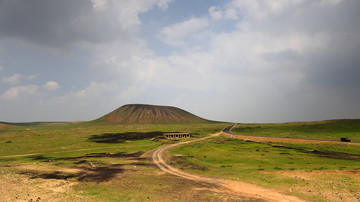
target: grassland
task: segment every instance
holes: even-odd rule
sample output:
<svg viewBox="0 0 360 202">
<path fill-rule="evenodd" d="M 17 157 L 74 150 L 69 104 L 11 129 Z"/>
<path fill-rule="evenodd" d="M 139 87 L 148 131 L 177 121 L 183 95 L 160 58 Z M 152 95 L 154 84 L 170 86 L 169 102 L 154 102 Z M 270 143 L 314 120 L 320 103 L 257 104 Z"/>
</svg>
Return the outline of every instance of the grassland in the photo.
<svg viewBox="0 0 360 202">
<path fill-rule="evenodd" d="M 327 157 L 314 153 L 291 149 L 274 147 L 264 143 L 249 142 L 229 137 L 221 136 L 173 149 L 171 161 L 172 165 L 188 172 L 208 176 L 243 181 L 278 190 L 283 193 L 293 195 L 310 200 L 321 201 L 356 201 L 360 199 L 360 161 L 356 160 L 349 160 Z"/>
<path fill-rule="evenodd" d="M 235 133 L 251 135 L 264 136 L 280 137 L 295 138 L 314 139 L 323 140 L 334 140 L 339 141 L 341 137 L 346 137 L 350 138 L 354 142 L 360 142 L 360 120 L 336 120 L 313 122 L 285 123 L 281 124 L 240 124 L 232 130 Z"/>
<path fill-rule="evenodd" d="M 65 123 L 27 123 L 15 124 L 1 123 L 0 132 L 0 195 L 9 200 L 27 200 L 39 197 L 43 200 L 60 201 L 148 201 L 197 201 L 246 200 L 246 198 L 217 191 L 217 187 L 191 181 L 165 174 L 152 164 L 147 157 L 149 151 L 162 145 L 172 143 L 172 141 L 160 140 L 158 131 L 167 132 L 188 132 L 193 134 L 192 139 L 194 139 L 218 132 L 229 124 L 225 123 L 181 124 L 104 124 L 104 122 L 93 121 L 91 122 Z M 313 201 L 360 201 L 360 161 L 355 157 L 360 154 L 359 145 L 333 142 L 325 143 L 314 143 L 272 142 L 278 144 L 299 149 L 276 147 L 270 144 L 245 141 L 227 136 L 221 136 L 192 144 L 174 148 L 169 159 L 172 165 L 188 172 L 208 176 L 248 182 Z M 360 132 L 358 119 L 307 123 L 267 124 L 243 124 L 233 130 L 234 132 L 265 136 L 336 140 L 343 136 L 348 137 L 353 141 L 358 141 Z M 307 151 L 311 149 L 320 151 L 339 152 L 349 156 L 348 160 L 338 156 Z"/>
<path fill-rule="evenodd" d="M 157 139 L 160 134 L 156 131 L 171 132 L 175 131 L 192 133 L 194 138 L 201 137 L 220 130 L 227 124 L 129 124 L 125 125 L 113 124 L 102 124 L 95 122 L 82 122 L 78 123 L 32 123 L 7 125 L 0 129 L 0 195 L 7 200 L 35 200 L 40 196 L 42 200 L 61 201 L 111 201 L 128 200 L 132 201 L 157 200 L 169 200 L 173 199 L 182 200 L 194 199 L 199 200 L 214 200 L 229 197 L 224 194 L 214 194 L 208 190 L 196 190 L 201 185 L 163 174 L 146 158 L 146 152 L 160 146 L 172 142 Z M 179 183 L 186 185 L 183 189 L 191 189 L 184 195 L 179 197 L 177 193 Z"/>
</svg>

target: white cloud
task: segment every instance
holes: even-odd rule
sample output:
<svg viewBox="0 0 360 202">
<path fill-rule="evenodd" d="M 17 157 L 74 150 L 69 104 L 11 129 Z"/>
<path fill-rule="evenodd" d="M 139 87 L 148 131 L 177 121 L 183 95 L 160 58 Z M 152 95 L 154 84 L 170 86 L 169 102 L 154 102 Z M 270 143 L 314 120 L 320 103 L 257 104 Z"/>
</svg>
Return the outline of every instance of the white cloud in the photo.
<svg viewBox="0 0 360 202">
<path fill-rule="evenodd" d="M 168 9 L 168 4 L 174 0 L 159 0 L 157 4 L 157 5 L 160 9 L 164 11 Z"/>
<path fill-rule="evenodd" d="M 8 100 L 12 100 L 17 99 L 20 97 L 25 96 L 32 95 L 36 94 L 38 90 L 38 86 L 36 85 L 29 85 L 25 86 L 22 86 L 12 87 L 5 92 L 0 96 L 0 98 Z"/>
<path fill-rule="evenodd" d="M 185 38 L 190 36 L 194 37 L 197 34 L 202 31 L 209 26 L 209 20 L 206 18 L 197 18 L 193 17 L 188 20 L 165 27 L 161 30 L 160 37 L 165 42 L 170 45 L 175 46 L 182 46 L 186 45 Z"/>
<path fill-rule="evenodd" d="M 13 76 L 7 77 L 3 77 L 1 81 L 4 83 L 12 84 L 16 84 L 20 83 L 22 78 L 25 78 L 30 81 L 36 79 L 37 77 L 37 75 L 35 74 L 28 75 L 16 74 L 11 75 Z"/>
<path fill-rule="evenodd" d="M 108 94 L 112 94 L 120 92 L 119 91 L 119 87 L 116 83 L 112 82 L 91 82 L 88 86 L 83 89 L 76 91 L 71 91 L 64 95 L 60 96 L 56 96 L 50 99 L 49 99 L 48 103 L 57 104 L 61 104 L 77 106 L 77 107 L 83 105 L 91 106 L 92 104 L 99 103 L 99 100 L 103 100 L 102 99 L 106 100 L 108 98 Z"/>
<path fill-rule="evenodd" d="M 54 113 L 58 115 L 53 118 L 55 119 L 59 119 L 59 114 L 65 119 L 72 120 L 85 120 L 94 119 L 99 117 L 109 112 L 119 106 L 123 102 L 127 101 L 118 96 L 124 91 L 118 84 L 114 82 L 91 82 L 88 86 L 80 90 L 75 91 L 71 91 L 65 94 L 66 95 L 56 96 L 42 101 L 41 106 L 45 107 L 50 110 L 54 111 Z M 56 108 L 64 108 L 60 113 Z M 105 104 L 98 104 L 103 103 Z"/>
<path fill-rule="evenodd" d="M 31 74 L 33 75 L 28 75 L 27 78 L 29 80 L 33 80 L 37 78 L 37 75 L 35 74 Z"/>
<path fill-rule="evenodd" d="M 346 76 L 340 77 L 346 65 L 359 64 L 350 57 L 343 57 L 350 54 L 358 55 L 359 45 L 358 39 L 359 27 L 357 21 L 358 9 L 350 9 L 348 5 L 359 5 L 356 0 L 342 1 L 338 0 L 327 1 L 317 0 L 271 0 L 267 1 L 235 0 L 223 6 L 210 7 L 206 16 L 194 17 L 186 16 L 188 20 L 163 27 L 159 35 L 147 38 L 157 37 L 173 47 L 165 46 L 167 53 L 162 56 L 156 56 L 158 49 L 150 50 L 145 39 L 138 39 L 141 23 L 139 15 L 156 7 L 166 9 L 170 1 L 164 0 L 130 1 L 94 0 L 91 8 L 95 13 L 74 19 L 72 26 L 83 26 L 86 21 L 90 27 L 96 27 L 106 40 L 99 39 L 90 29 L 79 29 L 84 31 L 72 35 L 91 42 L 82 44 L 80 48 L 91 53 L 91 69 L 96 75 L 96 82 L 87 80 L 82 82 L 90 82 L 87 87 L 50 98 L 45 96 L 54 94 L 44 94 L 42 102 L 35 108 L 55 112 L 43 114 L 54 114 L 55 119 L 59 113 L 68 120 L 83 120 L 89 117 L 97 117 L 122 104 L 134 102 L 148 102 L 179 105 L 186 105 L 190 112 L 196 113 L 202 111 L 206 118 L 234 121 L 287 121 L 305 119 L 314 115 L 317 109 L 325 109 L 320 113 L 327 114 L 332 108 L 342 112 L 337 105 L 348 109 L 352 108 L 331 99 L 339 94 L 335 89 L 318 85 L 326 80 L 337 88 L 339 83 L 352 83 L 353 88 L 359 84 L 356 74 L 352 74 L 355 79 L 348 81 Z M 24 86 L 18 86 L 10 89 L 1 95 L 2 99 L 18 98 L 22 95 L 36 94 L 38 89 L 26 90 Z M 60 87 L 56 82 L 48 83 L 42 86 L 47 89 L 56 89 Z M 345 88 L 347 93 L 358 99 L 358 87 L 355 91 Z M 338 64 L 332 64 L 333 58 L 342 57 Z M 334 76 L 338 83 L 328 79 L 329 74 Z M 111 26 L 98 26 L 105 22 L 111 22 Z M 329 66 L 338 66 L 334 71 L 328 71 Z M 35 75 L 25 76 L 28 80 L 35 79 Z M 92 19 L 98 19 L 94 26 Z M 108 38 L 107 33 L 115 34 Z M 82 36 L 87 31 L 90 35 Z M 307 112 L 300 116 L 303 112 L 304 108 Z M 158 24 L 169 22 L 165 20 Z"/>
<path fill-rule="evenodd" d="M 226 19 L 232 19 L 237 20 L 238 18 L 236 9 L 232 8 L 229 8 L 225 10 L 225 15 L 224 15 Z"/>
<path fill-rule="evenodd" d="M 104 9 L 107 3 L 107 0 L 91 0 L 93 4 L 93 8 L 96 10 L 100 10 Z"/>
<path fill-rule="evenodd" d="M 181 94 L 178 96 L 170 102 L 170 105 L 173 106 L 181 106 L 183 104 L 185 96 L 185 94 Z"/>
<path fill-rule="evenodd" d="M 147 9 L 151 9 L 152 5 L 156 4 L 158 8 L 159 8 L 164 11 L 168 8 L 168 4 L 174 0 L 134 0 L 133 3 L 127 2 L 125 3 L 120 1 L 114 0 L 91 0 L 93 5 L 94 10 L 101 10 L 110 9 L 111 6 L 120 6 L 127 8 L 131 8 L 130 10 L 135 13 L 139 11 L 144 12 L 144 8 Z M 116 8 L 119 9 L 118 7 Z"/>
<path fill-rule="evenodd" d="M 2 80 L 3 83 L 14 84 L 16 84 L 20 82 L 20 78 L 23 76 L 20 74 L 13 74 L 12 76 L 8 77 L 3 77 Z"/>
<path fill-rule="evenodd" d="M 328 17 L 332 18 L 336 9 L 328 7 L 324 9 L 335 9 L 324 11 L 318 1 L 312 5 L 312 1 L 271 1 L 261 4 L 257 1 L 233 1 L 240 4 L 234 11 L 237 15 L 226 17 L 226 12 L 232 9 L 229 7 L 209 9 L 209 13 L 217 11 L 222 12 L 223 18 L 238 18 L 238 29 L 216 33 L 211 33 L 208 43 L 210 48 L 206 50 L 191 49 L 194 45 L 190 36 L 194 33 L 206 28 L 212 28 L 209 21 L 207 27 L 194 28 L 188 29 L 188 21 L 182 22 L 166 27 L 162 30 L 163 38 L 168 44 L 180 46 L 181 51 L 172 53 L 165 57 L 152 58 L 153 68 L 149 77 L 148 90 L 154 87 L 173 89 L 181 95 L 174 103 L 186 103 L 187 99 L 197 100 L 191 106 L 202 102 L 209 107 L 213 104 L 227 106 L 236 106 L 239 115 L 231 115 L 234 120 L 272 121 L 270 120 L 280 121 L 306 119 L 315 115 L 315 113 L 302 114 L 296 117 L 299 112 L 295 105 L 303 106 L 302 101 L 311 100 L 311 96 L 325 89 L 317 86 L 319 82 L 310 76 L 313 72 L 327 70 L 327 66 L 316 66 L 317 62 L 328 59 L 326 55 L 336 50 L 334 43 L 342 33 L 339 29 L 333 29 L 334 23 L 324 24 Z M 190 92 L 196 92 L 200 95 L 206 95 L 207 91 L 215 95 L 227 95 L 226 101 L 219 99 L 215 96 L 209 96 L 208 103 L 206 98 L 188 96 Z M 352 38 L 341 37 L 343 40 L 353 42 L 350 46 L 341 45 L 350 51 L 352 46 L 356 46 L 356 37 L 346 34 Z M 329 106 L 335 106 L 335 102 L 328 102 L 327 98 L 317 97 Z M 318 26 L 308 23 L 308 19 L 316 19 Z M 319 106 L 315 103 L 308 108 L 315 109 Z M 288 102 L 290 96 L 297 97 Z M 321 19 L 314 17 L 321 13 Z M 250 118 L 242 114 L 252 114 Z M 321 73 L 318 78 L 325 79 Z M 213 16 L 213 20 L 221 16 Z M 181 47 L 184 43 L 188 46 Z M 225 117 L 233 112 L 228 112 Z M 219 114 L 223 113 L 218 109 Z M 242 103 L 240 107 L 237 103 Z"/>
<path fill-rule="evenodd" d="M 124 30 L 128 30 L 132 29 L 136 26 L 141 24 L 141 22 L 138 15 L 141 13 L 144 13 L 152 9 L 154 5 L 155 5 L 162 10 L 166 10 L 168 8 L 168 4 L 173 0 L 137 0 L 129 1 L 107 0 L 92 0 L 94 10 L 97 11 L 98 18 L 106 19 L 106 21 L 110 21 L 111 23 L 115 23 L 119 25 Z"/>
<path fill-rule="evenodd" d="M 56 90 L 60 88 L 61 88 L 59 84 L 57 82 L 53 81 L 48 81 L 47 83 L 43 85 L 43 89 L 44 88 L 48 90 Z"/>
<path fill-rule="evenodd" d="M 329 5 L 334 6 L 341 3 L 342 2 L 344 1 L 342 0 L 321 0 L 321 4 L 326 6 Z"/>
<path fill-rule="evenodd" d="M 222 13 L 222 11 L 213 6 L 209 8 L 209 11 L 208 9 L 211 19 L 215 20 L 219 20 L 223 18 Z"/>
<path fill-rule="evenodd" d="M 233 18 L 233 19 L 239 15 L 241 16 L 245 16 L 247 18 L 253 18 L 261 20 L 265 20 L 267 17 L 279 15 L 286 11 L 288 11 L 292 8 L 303 2 L 305 0 L 284 0 L 280 1 L 276 0 L 263 1 L 245 0 L 233 0 L 228 6 L 225 12 L 226 12 L 229 18 Z"/>
</svg>

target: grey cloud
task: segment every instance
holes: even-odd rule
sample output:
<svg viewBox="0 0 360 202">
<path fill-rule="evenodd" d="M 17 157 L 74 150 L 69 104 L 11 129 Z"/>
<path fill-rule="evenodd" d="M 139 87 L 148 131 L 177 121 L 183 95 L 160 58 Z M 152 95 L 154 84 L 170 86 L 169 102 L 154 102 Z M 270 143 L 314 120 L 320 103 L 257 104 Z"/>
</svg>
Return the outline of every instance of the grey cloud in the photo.
<svg viewBox="0 0 360 202">
<path fill-rule="evenodd" d="M 354 90 L 358 91 L 360 87 L 360 81 L 359 77 L 360 73 L 360 46 L 357 51 L 353 51 L 339 50 L 336 54 L 326 55 L 322 55 L 321 57 L 311 58 L 311 62 L 307 68 L 308 74 L 308 81 L 324 87 L 333 88 L 337 88 L 340 90 L 348 89 L 349 90 Z M 331 48 L 336 48 L 335 46 Z"/>
<path fill-rule="evenodd" d="M 357 78 L 360 73 L 360 24 L 357 22 L 360 17 L 360 1 L 356 0 L 345 0 L 337 5 L 325 5 L 320 1 L 314 1 L 310 0 L 304 2 L 294 9 L 290 9 L 281 15 L 268 18 L 262 21 L 256 21 L 253 28 L 261 32 L 266 33 L 276 38 L 293 32 L 304 33 L 309 36 L 314 36 L 319 33 L 323 33 L 327 37 L 326 42 L 326 47 L 321 50 L 312 49 L 301 53 L 293 50 L 288 50 L 276 53 L 268 53 L 261 56 L 268 61 L 279 63 L 291 60 L 300 63 L 304 63 L 299 70 L 305 73 L 307 81 L 315 85 L 320 85 L 327 88 L 352 89 L 360 88 L 360 79 Z"/>
<path fill-rule="evenodd" d="M 266 60 L 268 61 L 277 62 L 281 62 L 285 60 L 286 61 L 296 61 L 302 59 L 302 57 L 300 53 L 294 50 L 292 50 L 288 49 L 288 50 L 281 51 L 276 53 L 267 53 L 261 54 L 261 57 Z"/>
<path fill-rule="evenodd" d="M 0 37 L 10 37 L 24 39 L 30 42 L 50 46 L 56 46 L 60 47 L 68 45 L 78 41 L 86 41 L 94 43 L 105 42 L 129 34 L 125 32 L 110 19 L 98 12 L 94 11 L 93 6 L 90 0 L 63 0 L 59 1 L 55 0 L 2 0 L 0 3 Z"/>
</svg>

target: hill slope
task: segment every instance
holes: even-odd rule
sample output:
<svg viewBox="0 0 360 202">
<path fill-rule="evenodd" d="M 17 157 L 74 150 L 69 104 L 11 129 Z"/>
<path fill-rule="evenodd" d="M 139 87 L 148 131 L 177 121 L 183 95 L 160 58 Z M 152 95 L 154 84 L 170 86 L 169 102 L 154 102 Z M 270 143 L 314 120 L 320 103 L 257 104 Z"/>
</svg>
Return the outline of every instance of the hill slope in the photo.
<svg viewBox="0 0 360 202">
<path fill-rule="evenodd" d="M 206 123 L 211 121 L 201 118 L 186 111 L 175 107 L 167 106 L 162 106 L 139 104 L 128 104 L 130 105 L 125 105 L 100 118 L 94 121 L 101 121 L 115 123 Z"/>
</svg>

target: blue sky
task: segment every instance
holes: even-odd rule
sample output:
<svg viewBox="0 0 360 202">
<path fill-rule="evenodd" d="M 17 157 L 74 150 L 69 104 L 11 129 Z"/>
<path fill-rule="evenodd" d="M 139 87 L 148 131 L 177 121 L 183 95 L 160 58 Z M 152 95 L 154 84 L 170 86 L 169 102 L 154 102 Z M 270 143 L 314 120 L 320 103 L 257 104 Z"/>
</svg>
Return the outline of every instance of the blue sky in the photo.
<svg viewBox="0 0 360 202">
<path fill-rule="evenodd" d="M 42 0 L 0 0 L 0 121 L 18 122 L 31 121 L 83 121 L 95 119 L 125 104 L 136 103 L 177 106 L 207 119 L 238 122 L 273 122 L 306 121 L 347 118 L 360 118 L 360 78 L 360 23 L 360 2 L 356 0 L 201 0 L 77 0 L 46 1 Z"/>
</svg>

